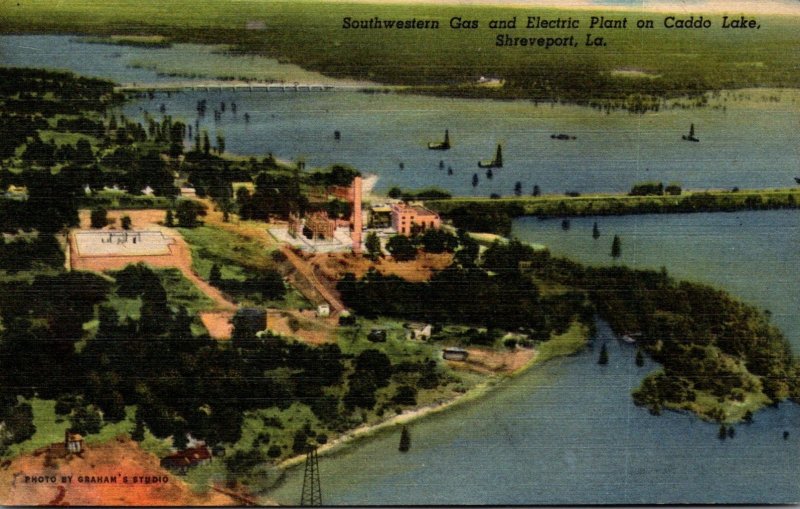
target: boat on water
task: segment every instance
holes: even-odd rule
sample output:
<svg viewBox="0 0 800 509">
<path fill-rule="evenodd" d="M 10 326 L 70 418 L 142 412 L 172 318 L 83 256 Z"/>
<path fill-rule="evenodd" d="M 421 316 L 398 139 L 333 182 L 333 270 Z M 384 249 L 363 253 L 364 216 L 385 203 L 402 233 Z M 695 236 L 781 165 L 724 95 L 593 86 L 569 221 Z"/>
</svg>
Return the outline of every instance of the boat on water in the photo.
<svg viewBox="0 0 800 509">
<path fill-rule="evenodd" d="M 494 159 L 490 161 L 478 161 L 478 167 L 483 168 L 502 168 L 503 164 L 502 159 L 502 149 L 500 143 L 497 146 L 496 154 Z"/>
<path fill-rule="evenodd" d="M 449 137 L 449 131 L 445 129 L 445 136 L 443 142 L 434 142 L 428 143 L 428 150 L 449 150 L 451 147 Z"/>
<path fill-rule="evenodd" d="M 695 130 L 693 122 L 690 126 L 690 129 L 688 135 L 684 135 L 683 134 L 682 139 L 686 141 L 699 142 L 699 140 L 695 135 Z"/>
<path fill-rule="evenodd" d="M 633 344 L 636 343 L 641 336 L 641 333 L 626 333 L 628 334 L 624 334 L 619 338 L 624 342 L 629 344 Z"/>
<path fill-rule="evenodd" d="M 559 134 L 551 134 L 551 139 L 566 141 L 567 140 L 576 140 L 576 136 L 561 133 Z"/>
</svg>

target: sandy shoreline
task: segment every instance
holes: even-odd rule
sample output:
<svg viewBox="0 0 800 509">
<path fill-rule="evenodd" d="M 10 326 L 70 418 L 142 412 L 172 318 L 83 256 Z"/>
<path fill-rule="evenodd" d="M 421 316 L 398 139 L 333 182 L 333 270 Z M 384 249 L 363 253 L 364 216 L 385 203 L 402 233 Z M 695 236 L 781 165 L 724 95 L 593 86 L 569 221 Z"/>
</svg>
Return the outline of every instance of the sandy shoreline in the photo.
<svg viewBox="0 0 800 509">
<path fill-rule="evenodd" d="M 359 426 L 343 434 L 337 438 L 319 447 L 317 452 L 322 455 L 329 454 L 345 446 L 349 445 L 359 438 L 369 436 L 384 429 L 418 420 L 423 417 L 434 414 L 483 395 L 497 383 L 498 379 L 491 379 L 481 383 L 464 393 L 446 401 L 430 404 L 410 410 L 405 411 L 384 421 L 375 424 Z M 300 455 L 287 459 L 276 466 L 279 468 L 288 469 L 305 461 L 305 455 Z M 519 370 L 520 372 L 525 370 L 531 365 L 527 365 Z"/>
</svg>

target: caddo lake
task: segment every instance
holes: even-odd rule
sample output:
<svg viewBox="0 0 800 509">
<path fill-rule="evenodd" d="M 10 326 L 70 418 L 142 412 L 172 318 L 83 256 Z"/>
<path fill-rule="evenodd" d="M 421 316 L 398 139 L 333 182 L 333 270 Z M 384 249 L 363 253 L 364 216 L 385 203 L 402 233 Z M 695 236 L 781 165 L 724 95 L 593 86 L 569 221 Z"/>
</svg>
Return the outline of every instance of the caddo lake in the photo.
<svg viewBox="0 0 800 509">
<path fill-rule="evenodd" d="M 195 123 L 197 102 L 206 99 L 208 110 L 198 125 L 209 132 L 213 145 L 216 133 L 225 136 L 226 149 L 232 153 L 259 156 L 269 152 L 282 159 L 304 159 L 309 167 L 347 163 L 365 172 L 379 174 L 378 189 L 436 187 L 464 196 L 513 195 L 516 182 L 521 182 L 523 193 L 530 194 L 534 185 L 539 185 L 543 193 L 628 191 L 633 183 L 650 180 L 681 183 L 685 188 L 758 188 L 794 185 L 793 177 L 798 173 L 796 148 L 800 143 L 794 93 L 782 92 L 780 103 L 731 102 L 727 109 L 674 110 L 641 116 L 619 111 L 608 114 L 584 107 L 541 105 L 520 101 L 461 100 L 389 93 L 331 92 L 235 92 L 229 91 L 197 91 L 134 101 L 125 105 L 124 114 L 140 119 L 144 110 L 157 117 L 162 103 L 167 114 Z M 489 178 L 476 162 L 494 157 L 497 143 L 502 144 L 504 165 Z M 448 128 L 453 148 L 446 151 L 427 150 L 427 143 L 441 141 Z M 693 122 L 700 144 L 681 140 Z M 550 135 L 565 133 L 577 138 L 566 141 L 552 139 Z M 224 102 L 226 110 L 216 122 L 212 110 L 221 111 Z M 473 175 L 478 174 L 478 186 L 472 186 Z M 231 112 L 231 104 L 236 103 L 237 114 Z"/>
<path fill-rule="evenodd" d="M 459 195 L 511 195 L 518 180 L 527 195 L 538 184 L 544 193 L 622 191 L 643 180 L 677 181 L 687 188 L 775 187 L 793 185 L 797 167 L 799 93 L 795 91 L 750 91 L 725 93 L 711 101 L 717 108 L 671 109 L 642 116 L 619 112 L 603 113 L 586 108 L 515 101 L 472 101 L 381 93 L 335 92 L 193 91 L 130 101 L 120 109 L 129 117 L 143 119 L 145 110 L 158 119 L 161 103 L 166 113 L 195 126 L 197 101 L 207 99 L 207 114 L 197 122 L 212 136 L 224 135 L 228 152 L 259 157 L 269 152 L 282 159 L 304 159 L 310 167 L 344 163 L 380 176 L 378 189 L 438 186 Z M 487 396 L 411 425 L 412 445 L 408 454 L 397 453 L 399 430 L 377 435 L 333 456 L 319 459 L 325 504 L 376 504 L 787 503 L 800 501 L 800 406 L 788 403 L 756 413 L 754 424 L 737 426 L 735 439 L 719 441 L 716 426 L 685 414 L 667 412 L 658 418 L 633 405 L 630 392 L 654 365 L 634 366 L 635 347 L 618 342 L 601 323 L 592 350 L 544 364 L 508 381 Z M 591 239 L 592 218 L 574 219 L 566 232 L 559 221 L 516 220 L 513 233 L 524 240 L 548 245 L 552 251 L 586 263 L 611 264 L 610 245 L 614 233 L 622 237 L 622 264 L 659 269 L 663 264 L 673 276 L 713 284 L 772 312 L 774 320 L 800 352 L 796 258 L 800 244 L 796 211 L 597 218 L 602 238 Z M 160 59 L 201 66 L 210 53 L 205 47 L 179 45 L 160 50 L 88 44 L 69 37 L 1 36 L 0 64 L 65 69 L 129 84 L 192 80 L 158 75 Z M 302 469 L 294 469 L 267 498 L 289 504 L 299 503 Z M 492 157 L 497 143 L 503 143 L 504 166 L 489 181 L 475 163 Z M 448 128 L 454 148 L 442 152 L 426 150 L 427 142 L 440 141 Z M 611 360 L 607 366 L 596 365 L 599 346 L 607 342 Z M 700 144 L 681 141 L 693 122 Z M 564 142 L 549 138 L 559 132 L 577 137 Z M 215 123 L 213 111 L 228 106 Z M 288 76 L 285 69 L 277 68 L 275 78 Z M 473 173 L 479 173 L 478 187 L 471 186 Z"/>
<path fill-rule="evenodd" d="M 725 92 L 709 101 L 714 107 L 664 110 L 640 116 L 617 110 L 608 114 L 589 108 L 518 101 L 465 100 L 389 93 L 333 92 L 282 92 L 214 90 L 156 95 L 155 99 L 132 100 L 122 110 L 127 116 L 142 120 L 145 110 L 158 119 L 162 103 L 167 114 L 208 131 L 213 142 L 218 133 L 225 137 L 226 150 L 236 154 L 261 156 L 269 152 L 282 159 L 304 159 L 309 167 L 343 163 L 380 175 L 379 191 L 395 185 L 405 188 L 436 186 L 462 196 L 512 195 L 517 181 L 526 195 L 538 184 L 543 193 L 627 191 L 636 182 L 650 180 L 681 183 L 685 188 L 761 188 L 793 185 L 798 168 L 800 94 L 793 90 Z M 168 77 L 165 73 L 218 75 L 222 74 L 303 83 L 342 83 L 263 58 L 225 56 L 206 46 L 177 44 L 170 48 L 151 49 L 88 43 L 68 36 L 1 36 L 0 41 L 0 64 L 64 69 L 126 83 L 200 82 L 200 78 Z M 504 164 L 490 179 L 477 166 L 478 160 L 493 158 L 497 143 L 502 144 Z M 426 143 L 443 139 L 445 128 L 451 132 L 452 150 L 428 151 Z M 681 140 L 694 123 L 699 144 Z M 207 115 L 197 119 L 197 101 L 207 99 Z M 551 134 L 569 134 L 577 139 L 564 141 L 551 139 Z M 216 122 L 212 112 L 227 107 Z M 472 179 L 477 172 L 480 182 L 473 188 Z M 336 130 L 342 134 L 338 141 L 333 137 Z M 226 61 L 230 69 L 220 70 Z"/>
</svg>

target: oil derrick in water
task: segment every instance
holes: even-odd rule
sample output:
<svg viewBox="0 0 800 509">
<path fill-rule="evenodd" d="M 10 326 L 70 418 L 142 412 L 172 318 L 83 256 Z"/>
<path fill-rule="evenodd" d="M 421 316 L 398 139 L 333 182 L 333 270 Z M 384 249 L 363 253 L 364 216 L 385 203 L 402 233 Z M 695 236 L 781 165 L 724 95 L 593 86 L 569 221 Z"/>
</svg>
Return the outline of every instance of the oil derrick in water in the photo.
<svg viewBox="0 0 800 509">
<path fill-rule="evenodd" d="M 317 446 L 309 447 L 309 449 L 306 455 L 304 474 L 300 504 L 300 506 L 322 506 L 322 501 L 318 461 Z"/>
</svg>

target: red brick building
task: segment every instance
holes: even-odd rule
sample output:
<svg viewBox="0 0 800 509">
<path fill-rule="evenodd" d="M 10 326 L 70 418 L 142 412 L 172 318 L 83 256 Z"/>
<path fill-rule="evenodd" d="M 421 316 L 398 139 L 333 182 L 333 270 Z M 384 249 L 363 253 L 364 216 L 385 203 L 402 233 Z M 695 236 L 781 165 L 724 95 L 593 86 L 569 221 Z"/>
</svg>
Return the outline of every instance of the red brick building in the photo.
<svg viewBox="0 0 800 509">
<path fill-rule="evenodd" d="M 438 214 L 421 206 L 414 206 L 403 203 L 400 203 L 391 205 L 391 218 L 392 228 L 396 230 L 398 234 L 409 236 L 415 231 L 422 231 L 430 229 L 438 229 L 441 225 L 441 221 Z"/>
</svg>

